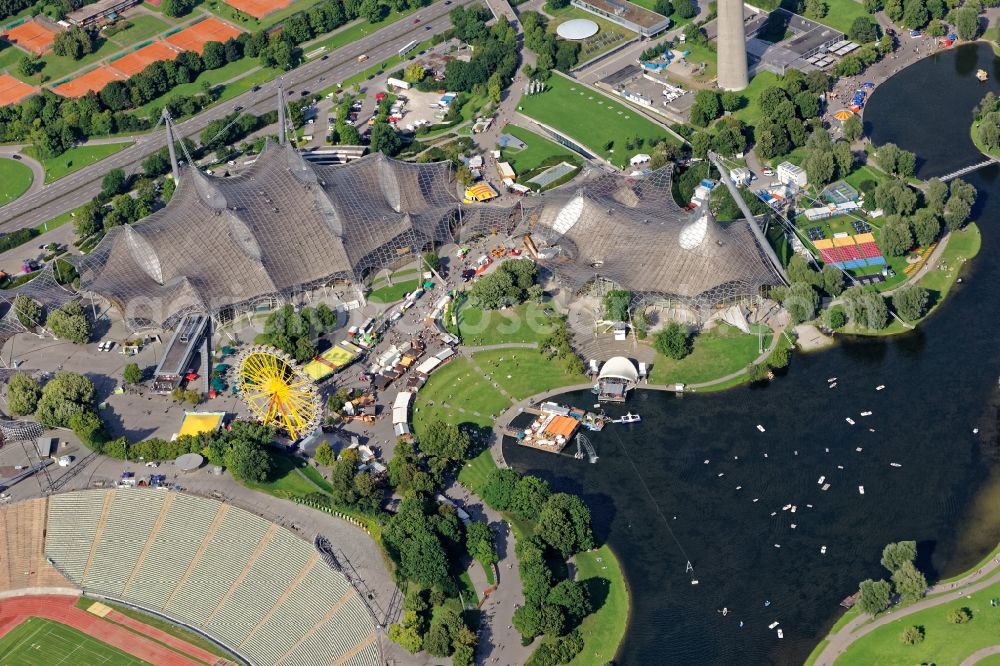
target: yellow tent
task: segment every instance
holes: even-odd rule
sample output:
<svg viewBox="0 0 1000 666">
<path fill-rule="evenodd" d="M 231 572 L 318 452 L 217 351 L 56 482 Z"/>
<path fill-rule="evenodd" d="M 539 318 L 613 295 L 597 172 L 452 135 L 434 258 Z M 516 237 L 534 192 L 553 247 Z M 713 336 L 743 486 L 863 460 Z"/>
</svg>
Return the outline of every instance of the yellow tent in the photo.
<svg viewBox="0 0 1000 666">
<path fill-rule="evenodd" d="M 319 381 L 348 365 L 354 360 L 360 351 L 354 344 L 343 342 L 330 348 L 303 366 L 302 371 L 314 381 Z"/>
<path fill-rule="evenodd" d="M 186 412 L 184 420 L 177 436 L 195 435 L 206 432 L 212 432 L 218 429 L 221 425 L 226 415 L 226 412 Z"/>
</svg>

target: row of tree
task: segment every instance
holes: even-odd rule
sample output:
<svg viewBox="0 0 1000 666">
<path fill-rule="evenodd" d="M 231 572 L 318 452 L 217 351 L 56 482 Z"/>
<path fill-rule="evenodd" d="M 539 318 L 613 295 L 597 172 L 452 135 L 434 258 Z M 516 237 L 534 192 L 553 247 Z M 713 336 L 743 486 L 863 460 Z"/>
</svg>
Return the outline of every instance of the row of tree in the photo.
<svg viewBox="0 0 1000 666">
<path fill-rule="evenodd" d="M 542 14 L 532 11 L 526 11 L 521 13 L 520 17 L 525 36 L 525 45 L 537 54 L 536 66 L 538 70 L 544 71 L 555 69 L 566 72 L 572 69 L 578 62 L 580 47 L 578 42 L 560 39 L 557 35 L 547 29 L 548 19 Z M 540 78 L 537 72 L 535 78 Z"/>
<path fill-rule="evenodd" d="M 973 112 L 974 122 L 979 124 L 976 133 L 977 140 L 989 151 L 996 153 L 1000 150 L 1000 101 L 994 93 L 988 92 Z"/>
<path fill-rule="evenodd" d="M 273 311 L 266 320 L 263 333 L 259 337 L 260 341 L 282 350 L 300 362 L 305 362 L 316 356 L 317 350 L 312 340 L 331 331 L 337 326 L 337 314 L 324 303 L 321 303 L 314 308 L 304 307 L 297 313 L 292 305 L 287 304 Z"/>
<path fill-rule="evenodd" d="M 444 87 L 449 90 L 461 92 L 470 92 L 477 89 L 486 92 L 491 89 L 499 98 L 499 92 L 509 84 L 516 70 L 517 64 L 516 33 L 504 17 L 488 28 L 485 22 L 492 19 L 490 12 L 481 5 L 470 8 L 458 7 L 449 12 L 457 35 L 460 40 L 473 46 L 473 54 L 469 62 L 457 58 L 448 62 L 445 69 Z"/>
<path fill-rule="evenodd" d="M 526 259 L 513 259 L 504 261 L 492 272 L 478 279 L 469 293 L 469 301 L 471 305 L 487 310 L 495 310 L 505 307 L 519 304 L 529 299 L 538 299 L 541 295 L 541 287 L 535 283 L 537 267 L 533 261 Z"/>
</svg>

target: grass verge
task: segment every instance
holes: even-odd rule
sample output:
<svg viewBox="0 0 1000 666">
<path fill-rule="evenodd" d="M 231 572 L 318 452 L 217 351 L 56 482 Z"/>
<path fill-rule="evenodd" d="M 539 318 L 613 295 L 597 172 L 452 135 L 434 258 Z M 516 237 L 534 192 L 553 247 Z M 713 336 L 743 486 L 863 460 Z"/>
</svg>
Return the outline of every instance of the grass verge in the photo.
<svg viewBox="0 0 1000 666">
<path fill-rule="evenodd" d="M 458 323 L 463 343 L 467 346 L 481 346 L 511 343 L 536 343 L 552 332 L 545 306 L 530 301 L 505 310 L 485 310 L 467 305 L 461 307 L 458 312 Z"/>
<path fill-rule="evenodd" d="M 440 420 L 461 425 L 466 423 L 485 428 L 491 427 L 495 418 L 510 405 L 510 400 L 502 395 L 495 387 L 484 379 L 466 358 L 456 358 L 435 371 L 428 383 L 418 392 L 413 415 L 414 429 L 419 438 L 425 425 L 435 420 Z"/>
<path fill-rule="evenodd" d="M 514 398 L 519 400 L 538 393 L 563 386 L 586 383 L 588 380 L 586 375 L 567 372 L 558 361 L 546 358 L 536 349 L 498 349 L 473 353 L 473 360 L 490 375 L 490 380 L 498 384 Z"/>
<path fill-rule="evenodd" d="M 756 333 L 748 335 L 727 324 L 721 324 L 695 336 L 691 353 L 680 360 L 674 360 L 657 353 L 650 375 L 650 382 L 658 384 L 695 384 L 710 381 L 744 369 L 759 355 L 758 337 Z M 763 345 L 765 349 L 769 346 L 771 337 L 770 328 L 764 336 Z M 744 379 L 737 378 L 736 383 L 741 383 Z"/>
<path fill-rule="evenodd" d="M 611 548 L 605 544 L 594 550 L 578 554 L 574 559 L 577 570 L 577 579 L 587 587 L 591 601 L 596 610 L 581 622 L 581 631 L 585 640 L 584 648 L 568 665 L 573 666 L 602 666 L 612 662 L 626 633 L 630 611 L 629 594 L 626 581 L 617 558 Z"/>
<path fill-rule="evenodd" d="M 39 159 L 45 170 L 45 183 L 48 184 L 64 177 L 78 170 L 100 161 L 132 145 L 132 140 L 120 143 L 100 144 L 84 144 L 70 149 L 58 156 L 46 159 Z M 24 153 L 37 159 L 33 145 L 23 148 Z"/>
<path fill-rule="evenodd" d="M 29 189 L 33 180 L 33 175 L 31 169 L 25 165 L 13 159 L 0 158 L 0 205 L 4 205 L 16 199 Z"/>
</svg>

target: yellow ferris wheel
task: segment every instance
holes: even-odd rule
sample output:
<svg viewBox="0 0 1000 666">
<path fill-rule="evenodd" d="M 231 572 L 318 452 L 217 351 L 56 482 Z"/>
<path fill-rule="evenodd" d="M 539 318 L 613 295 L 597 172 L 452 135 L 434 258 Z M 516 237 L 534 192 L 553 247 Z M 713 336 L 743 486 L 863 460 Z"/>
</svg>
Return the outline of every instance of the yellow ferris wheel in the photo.
<svg viewBox="0 0 1000 666">
<path fill-rule="evenodd" d="M 319 394 L 314 383 L 287 354 L 275 348 L 267 346 L 254 346 L 241 355 L 236 370 L 236 382 L 241 396 L 255 417 L 263 423 L 285 431 L 293 440 L 309 435 L 319 424 L 321 410 Z"/>
</svg>

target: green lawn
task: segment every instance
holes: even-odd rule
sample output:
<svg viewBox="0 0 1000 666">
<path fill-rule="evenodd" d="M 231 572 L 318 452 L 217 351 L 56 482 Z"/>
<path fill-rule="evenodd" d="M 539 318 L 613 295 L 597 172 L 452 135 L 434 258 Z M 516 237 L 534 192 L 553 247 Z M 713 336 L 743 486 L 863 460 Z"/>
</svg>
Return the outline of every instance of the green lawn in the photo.
<svg viewBox="0 0 1000 666">
<path fill-rule="evenodd" d="M 492 381 L 498 384 L 516 399 L 522 399 L 538 393 L 559 387 L 585 383 L 588 381 L 585 375 L 568 373 L 558 361 L 545 359 L 536 349 L 498 349 L 474 353 L 472 358 L 482 369 L 491 375 Z"/>
<path fill-rule="evenodd" d="M 0 70 L 9 70 L 10 74 L 14 75 L 14 71 L 17 63 L 25 53 L 8 42 L 0 40 Z"/>
<path fill-rule="evenodd" d="M 0 158 L 0 205 L 6 204 L 22 195 L 32 184 L 33 176 L 30 168 L 23 164 L 12 159 Z"/>
<path fill-rule="evenodd" d="M 1000 643 L 1000 607 L 990 607 L 990 600 L 1000 598 L 1000 583 L 996 583 L 980 591 L 899 619 L 875 630 L 853 643 L 835 663 L 842 664 L 878 664 L 882 666 L 922 664 L 960 664 L 964 658 L 981 648 Z M 923 626 L 925 637 L 922 643 L 910 646 L 900 643 L 900 633 L 909 626 Z M 968 608 L 974 618 L 966 624 L 951 624 L 946 620 L 948 612 L 957 608 Z"/>
<path fill-rule="evenodd" d="M 576 580 L 581 581 L 588 589 L 590 598 L 596 607 L 594 612 L 583 620 L 581 628 L 585 641 L 584 649 L 570 662 L 568 666 L 602 666 L 612 662 L 623 639 L 626 631 L 630 612 L 629 595 L 625 579 L 615 554 L 606 544 L 597 549 L 579 554 L 574 559 L 577 570 Z M 599 605 L 594 600 L 602 600 Z"/>
<path fill-rule="evenodd" d="M 72 148 L 57 157 L 40 160 L 45 170 L 46 175 L 45 180 L 46 184 L 53 182 L 80 169 L 100 161 L 132 145 L 132 141 L 107 144 L 86 144 Z M 29 146 L 24 149 L 25 154 L 33 154 L 33 147 Z"/>
<path fill-rule="evenodd" d="M 650 375 L 650 382 L 658 384 L 694 384 L 713 380 L 743 369 L 758 356 L 758 338 L 756 334 L 747 335 L 727 324 L 720 324 L 714 328 L 696 335 L 693 341 L 693 351 L 679 362 L 657 353 Z M 766 349 L 770 345 L 771 334 L 769 329 L 764 337 L 763 344 Z"/>
<path fill-rule="evenodd" d="M 50 666 L 54 664 L 100 664 L 104 666 L 140 666 L 146 663 L 68 626 L 44 618 L 30 617 L 15 627 L 0 640 L 0 662 L 5 666 Z"/>
<path fill-rule="evenodd" d="M 869 180 L 878 183 L 891 179 L 892 177 L 877 169 L 874 169 L 868 166 L 861 166 L 852 171 L 844 180 L 854 188 L 859 189 L 862 182 Z"/>
<path fill-rule="evenodd" d="M 571 5 L 555 10 L 545 7 L 543 11 L 551 17 L 548 26 L 548 32 L 555 33 L 558 26 L 567 21 L 575 19 L 584 19 L 592 21 L 598 24 L 599 30 L 595 36 L 581 41 L 581 48 L 579 56 L 579 63 L 583 63 L 598 57 L 634 38 L 637 34 L 600 16 L 588 12 Z M 618 39 L 608 43 L 603 42 L 612 35 L 617 35 Z"/>
<path fill-rule="evenodd" d="M 544 306 L 532 302 L 525 303 L 505 310 L 484 310 L 468 305 L 461 306 L 457 314 L 461 338 L 466 346 L 481 346 L 508 343 L 537 342 L 551 332 Z"/>
<path fill-rule="evenodd" d="M 846 34 L 850 32 L 851 26 L 855 19 L 859 17 L 872 17 L 866 12 L 862 3 L 855 0 L 825 0 L 828 7 L 827 15 L 823 18 L 817 21 L 821 23 L 834 28 Z"/>
<path fill-rule="evenodd" d="M 482 427 L 491 427 L 495 418 L 512 404 L 510 400 L 502 395 L 494 386 L 483 378 L 466 358 L 460 357 L 450 361 L 435 371 L 424 386 L 418 393 L 413 412 L 413 425 L 418 437 L 426 423 L 439 419 L 454 424 L 469 423 Z"/>
<path fill-rule="evenodd" d="M 759 71 L 751 80 L 747 88 L 739 93 L 748 100 L 747 106 L 735 112 L 734 115 L 749 125 L 757 125 L 761 119 L 761 110 L 759 106 L 759 96 L 764 89 L 773 85 L 777 85 L 779 78 L 776 74 L 766 71 Z"/>
<path fill-rule="evenodd" d="M 143 613 L 132 608 L 103 599 L 99 601 L 123 615 L 148 625 L 222 658 L 232 659 L 231 655 L 211 641 L 196 633 L 185 629 L 166 620 L 153 615 Z M 78 608 L 85 610 L 99 600 L 80 597 L 75 604 Z"/>
<path fill-rule="evenodd" d="M 523 182 L 522 174 L 527 174 L 538 167 L 544 162 L 553 158 L 560 158 L 572 164 L 578 164 L 580 160 L 579 156 L 565 148 L 528 130 L 512 124 L 507 124 L 503 131 L 518 138 L 525 143 L 527 147 L 521 150 L 506 148 L 501 149 L 502 159 L 511 163 L 519 179 Z"/>
<path fill-rule="evenodd" d="M 305 461 L 298 457 L 288 454 L 272 452 L 272 462 L 274 466 L 270 480 L 263 482 L 243 482 L 247 487 L 286 499 L 295 496 L 303 496 L 325 490 L 317 482 L 310 478 L 307 472 L 309 468 Z"/>
<path fill-rule="evenodd" d="M 378 303 L 392 303 L 403 299 L 409 293 L 415 290 L 419 285 L 419 280 L 414 279 L 394 282 L 395 284 L 382 286 L 371 291 L 368 296 L 368 300 Z"/>
<path fill-rule="evenodd" d="M 673 142 L 677 141 L 662 128 L 645 118 L 638 112 L 606 97 L 601 93 L 583 84 L 553 73 L 546 82 L 547 89 L 541 93 L 523 97 L 519 108 L 523 113 L 567 135 L 595 153 L 603 156 L 618 165 L 622 165 L 640 149 L 628 150 L 626 146 L 629 139 L 636 137 L 648 141 L 658 137 Z M 614 142 L 611 150 L 605 150 L 608 141 Z"/>
<path fill-rule="evenodd" d="M 171 25 L 162 19 L 151 15 L 143 14 L 137 14 L 127 19 L 131 26 L 113 35 L 109 38 L 124 47 L 128 47 L 159 34 L 169 29 Z"/>
<path fill-rule="evenodd" d="M 489 476 L 497 467 L 488 449 L 483 451 L 474 458 L 466 462 L 460 471 L 458 477 L 459 482 L 464 486 L 476 494 L 480 496 Z"/>
</svg>

